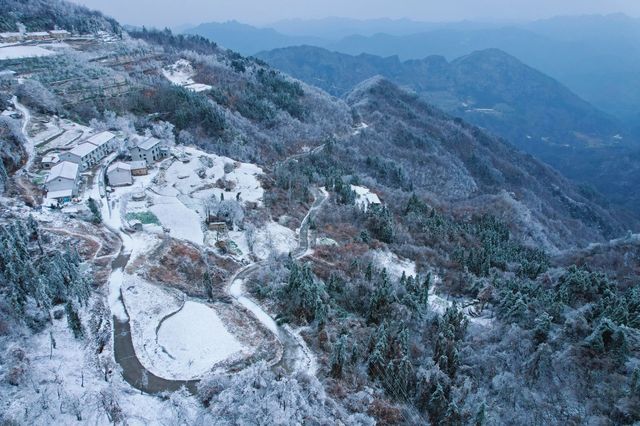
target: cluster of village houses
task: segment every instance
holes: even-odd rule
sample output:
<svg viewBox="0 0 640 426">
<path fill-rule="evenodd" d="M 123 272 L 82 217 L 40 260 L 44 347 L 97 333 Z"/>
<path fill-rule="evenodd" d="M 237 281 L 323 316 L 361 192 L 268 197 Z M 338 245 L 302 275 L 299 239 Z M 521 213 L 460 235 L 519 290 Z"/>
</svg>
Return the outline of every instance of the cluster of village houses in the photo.
<svg viewBox="0 0 640 426">
<path fill-rule="evenodd" d="M 103 131 L 88 138 L 78 144 L 70 150 L 46 154 L 41 161 L 42 168 L 49 170 L 44 185 L 47 200 L 63 204 L 78 196 L 81 182 L 80 173 L 99 165 L 104 158 L 110 153 L 123 148 L 123 140 L 110 131 Z M 106 168 L 106 184 L 110 186 L 133 185 L 133 176 L 147 175 L 147 168 L 155 162 L 168 155 L 168 150 L 159 139 L 152 137 L 140 137 L 136 136 L 130 140 L 128 155 L 129 161 L 115 161 Z"/>
<path fill-rule="evenodd" d="M 0 43 L 13 43 L 34 41 L 57 40 L 62 40 L 71 36 L 71 33 L 65 30 L 53 30 L 49 31 L 29 32 L 8 32 L 0 33 Z"/>
</svg>

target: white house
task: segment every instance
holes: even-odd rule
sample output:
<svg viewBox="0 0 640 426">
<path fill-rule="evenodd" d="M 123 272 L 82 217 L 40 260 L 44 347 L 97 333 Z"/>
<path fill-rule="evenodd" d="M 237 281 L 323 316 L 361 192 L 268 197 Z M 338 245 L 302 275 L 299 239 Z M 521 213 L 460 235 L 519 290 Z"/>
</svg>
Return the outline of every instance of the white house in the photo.
<svg viewBox="0 0 640 426">
<path fill-rule="evenodd" d="M 47 191 L 47 198 L 65 202 L 70 201 L 72 197 L 76 196 L 78 192 L 79 182 L 79 168 L 78 164 L 72 162 L 64 161 L 52 167 L 45 181 L 45 188 Z"/>
<path fill-rule="evenodd" d="M 145 139 L 135 141 L 134 146 L 130 150 L 131 156 L 133 161 L 145 161 L 149 165 L 163 157 L 161 150 L 161 141 L 156 138 L 150 137 Z"/>
<path fill-rule="evenodd" d="M 85 142 L 73 148 L 72 150 L 60 153 L 59 156 L 61 160 L 75 163 L 79 165 L 81 170 L 85 170 L 97 164 L 103 156 L 99 155 L 99 151 L 97 146 L 93 144 Z"/>
<path fill-rule="evenodd" d="M 116 162 L 108 167 L 107 172 L 108 185 L 112 186 L 116 186 L 133 185 L 133 180 L 131 171 L 131 167 L 129 164 L 121 162 Z"/>
<path fill-rule="evenodd" d="M 85 140 L 85 142 L 97 146 L 96 154 L 102 158 L 114 149 L 116 148 L 117 141 L 116 136 L 112 133 L 108 131 L 103 131 L 92 136 Z"/>
<path fill-rule="evenodd" d="M 45 40 L 49 38 L 50 38 L 50 34 L 47 32 L 27 32 L 25 37 L 29 40 Z"/>
<path fill-rule="evenodd" d="M 23 39 L 23 34 L 19 32 L 3 32 L 5 33 L 0 33 L 0 42 L 5 43 L 12 43 L 17 42 Z"/>
</svg>

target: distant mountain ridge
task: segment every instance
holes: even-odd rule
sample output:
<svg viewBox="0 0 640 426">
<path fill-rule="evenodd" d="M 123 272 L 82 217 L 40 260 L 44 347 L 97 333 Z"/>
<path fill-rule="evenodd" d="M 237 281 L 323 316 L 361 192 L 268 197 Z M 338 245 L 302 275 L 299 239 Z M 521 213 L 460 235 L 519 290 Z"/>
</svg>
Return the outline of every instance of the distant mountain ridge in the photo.
<svg viewBox="0 0 640 426">
<path fill-rule="evenodd" d="M 230 21 L 222 23 L 204 23 L 192 28 L 183 31 L 184 34 L 199 35 L 214 41 L 220 45 L 245 55 L 252 55 L 262 50 L 267 50 L 279 47 L 285 47 L 293 45 L 312 44 L 316 45 L 321 44 L 325 44 L 323 40 L 312 37 L 294 37 L 285 35 L 269 28 L 258 28 L 235 21 Z"/>
<path fill-rule="evenodd" d="M 600 111 L 555 80 L 524 64 L 512 56 L 497 49 L 479 51 L 448 62 L 443 56 L 431 56 L 424 59 L 401 62 L 397 56 L 384 58 L 366 54 L 351 56 L 314 47 L 302 46 L 275 50 L 258 54 L 259 58 L 295 77 L 322 88 L 335 96 L 343 96 L 361 81 L 377 75 L 383 76 L 398 84 L 409 88 L 431 103 L 454 115 L 503 137 L 521 150 L 535 155 L 573 179 L 588 183 L 608 195 L 610 199 L 636 210 L 640 209 L 640 198 L 633 196 L 632 182 L 638 171 L 631 168 L 614 166 L 621 152 L 631 156 L 636 151 L 633 133 L 617 120 Z"/>
<path fill-rule="evenodd" d="M 587 15 L 560 17 L 519 24 L 462 22 L 454 23 L 426 23 L 407 20 L 355 20 L 336 18 L 277 22 L 272 25 L 275 33 L 259 35 L 254 27 L 244 28 L 244 32 L 233 37 L 227 37 L 234 28 L 219 28 L 219 35 L 228 38 L 213 40 L 246 55 L 253 55 L 261 51 L 306 44 L 352 55 L 367 53 L 384 57 L 398 55 L 401 60 L 420 59 L 433 55 L 441 55 L 450 60 L 481 50 L 492 48 L 501 49 L 529 65 L 560 81 L 580 96 L 604 111 L 630 123 L 636 123 L 640 117 L 640 91 L 633 89 L 640 86 L 640 46 L 637 42 L 640 37 L 640 20 L 623 15 Z M 212 36 L 202 29 L 190 31 L 206 37 Z"/>
</svg>

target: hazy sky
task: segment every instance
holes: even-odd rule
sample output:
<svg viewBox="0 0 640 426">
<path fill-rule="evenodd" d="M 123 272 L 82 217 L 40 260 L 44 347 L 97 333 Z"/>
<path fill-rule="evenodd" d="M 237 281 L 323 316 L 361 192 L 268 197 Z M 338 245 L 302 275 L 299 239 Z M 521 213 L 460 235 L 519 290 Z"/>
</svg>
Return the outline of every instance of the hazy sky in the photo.
<svg viewBox="0 0 640 426">
<path fill-rule="evenodd" d="M 173 26 L 189 23 L 193 24 L 214 21 L 236 20 L 253 24 L 265 24 L 282 19 L 295 18 L 319 18 L 335 16 L 366 19 L 383 17 L 394 18 L 408 18 L 425 21 L 490 20 L 530 20 L 560 15 L 566 15 L 622 12 L 635 17 L 640 17 L 640 0 L 368 0 L 72 0 L 78 3 L 100 10 L 126 24 L 157 26 Z"/>
</svg>

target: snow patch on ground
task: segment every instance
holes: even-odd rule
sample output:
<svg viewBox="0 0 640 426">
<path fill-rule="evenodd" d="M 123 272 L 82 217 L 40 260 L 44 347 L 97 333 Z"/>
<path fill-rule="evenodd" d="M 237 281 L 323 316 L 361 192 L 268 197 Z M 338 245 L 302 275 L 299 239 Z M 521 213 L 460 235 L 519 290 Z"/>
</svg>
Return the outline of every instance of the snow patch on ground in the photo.
<svg viewBox="0 0 640 426">
<path fill-rule="evenodd" d="M 254 254 L 260 259 L 267 259 L 271 253 L 280 254 L 286 254 L 291 252 L 297 248 L 298 244 L 296 233 L 292 230 L 275 222 L 270 222 L 265 226 L 256 231 L 254 247 Z"/>
<path fill-rule="evenodd" d="M 376 250 L 371 253 L 378 268 L 385 268 L 391 277 L 398 279 L 402 276 L 403 272 L 408 276 L 415 276 L 417 275 L 415 262 L 408 259 L 401 259 L 396 254 L 386 250 Z"/>
<path fill-rule="evenodd" d="M 54 51 L 43 48 L 39 46 L 27 45 L 14 45 L 12 46 L 6 46 L 0 47 L 0 60 L 16 59 L 36 57 L 41 57 L 48 56 L 56 54 Z"/>
<path fill-rule="evenodd" d="M 179 157 L 188 158 L 190 162 L 174 161 L 165 174 L 167 182 L 177 189 L 181 194 L 188 195 L 196 200 L 208 201 L 214 194 L 219 201 L 223 193 L 226 200 L 235 200 L 238 196 L 242 203 L 253 202 L 260 205 L 264 192 L 257 177 L 263 173 L 261 168 L 253 164 L 237 162 L 229 158 L 205 153 L 194 148 L 187 147 L 178 151 Z M 229 183 L 232 188 L 228 190 L 218 187 L 218 180 L 223 180 Z M 229 173 L 225 173 L 224 168 L 225 164 L 233 165 L 232 169 Z M 204 170 L 205 175 L 204 179 L 198 176 L 198 170 Z"/>
<path fill-rule="evenodd" d="M 173 64 L 166 67 L 162 71 L 164 76 L 172 83 L 186 88 L 195 92 L 199 92 L 211 89 L 211 86 L 205 84 L 195 83 L 193 79 L 195 72 L 190 62 L 184 59 L 180 59 Z"/>
<path fill-rule="evenodd" d="M 362 186 L 351 185 L 351 189 L 356 193 L 356 199 L 355 204 L 361 209 L 365 211 L 367 210 L 369 205 L 374 204 L 381 204 L 381 200 L 379 199 L 378 195 L 370 191 L 370 189 Z"/>
<path fill-rule="evenodd" d="M 170 235 L 174 238 L 192 242 L 197 245 L 203 245 L 204 235 L 202 228 L 203 221 L 199 214 L 184 205 L 180 200 L 170 197 L 154 197 L 154 205 L 148 209 L 157 216 L 163 226 L 170 230 Z"/>
<path fill-rule="evenodd" d="M 212 366 L 243 351 L 243 345 L 226 329 L 224 324 L 213 309 L 201 303 L 187 301 L 182 309 L 176 314 L 165 320 L 159 328 L 157 337 L 158 343 L 174 360 L 172 364 L 172 371 L 181 371 L 188 373 L 189 377 L 197 377 L 210 370 Z"/>
<path fill-rule="evenodd" d="M 215 311 L 204 304 L 185 300 L 181 293 L 150 284 L 138 277 L 126 276 L 122 291 L 124 300 L 130 320 L 133 341 L 136 354 L 143 366 L 157 376 L 168 379 L 188 380 L 200 377 L 220 362 L 244 354 L 244 346 L 227 330 Z"/>
<path fill-rule="evenodd" d="M 0 409 L 6 419 L 14 419 L 16 424 L 48 425 L 53 424 L 92 424 L 96 425 L 111 424 L 101 406 L 101 393 L 115 393 L 124 417 L 129 425 L 160 424 L 171 418 L 171 403 L 151 395 L 143 395 L 126 384 L 119 374 L 110 374 L 109 381 L 105 381 L 103 374 L 95 363 L 94 348 L 84 340 L 75 339 L 68 327 L 67 322 L 65 318 L 51 322 L 51 326 L 30 338 L 24 347 L 30 360 L 28 374 L 32 384 L 21 386 L 8 386 L 3 388 L 6 392 L 0 399 Z M 55 349 L 51 350 L 51 334 L 55 340 Z M 87 322 L 89 313 L 85 313 L 82 320 Z M 189 398 L 189 402 L 196 404 L 195 398 Z M 82 417 L 82 421 L 77 421 L 77 413 Z M 22 343 L 15 342 L 16 346 Z"/>
</svg>

